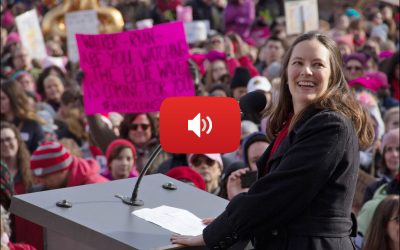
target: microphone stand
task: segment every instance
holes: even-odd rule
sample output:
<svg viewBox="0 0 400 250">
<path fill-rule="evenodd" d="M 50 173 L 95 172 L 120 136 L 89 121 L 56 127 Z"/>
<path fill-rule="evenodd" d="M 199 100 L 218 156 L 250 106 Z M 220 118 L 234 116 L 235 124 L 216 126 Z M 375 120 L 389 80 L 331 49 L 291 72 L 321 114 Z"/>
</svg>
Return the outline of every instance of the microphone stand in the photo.
<svg viewBox="0 0 400 250">
<path fill-rule="evenodd" d="M 131 197 L 116 195 L 116 197 L 120 198 L 123 202 L 124 203 L 133 206 L 143 206 L 144 204 L 143 200 L 137 199 L 137 198 L 139 186 L 143 177 L 146 173 L 155 159 L 159 154 L 161 150 L 161 144 L 159 144 L 155 150 L 152 153 L 148 161 L 145 166 L 142 170 L 135 185 L 134 189 L 132 193 Z"/>
</svg>

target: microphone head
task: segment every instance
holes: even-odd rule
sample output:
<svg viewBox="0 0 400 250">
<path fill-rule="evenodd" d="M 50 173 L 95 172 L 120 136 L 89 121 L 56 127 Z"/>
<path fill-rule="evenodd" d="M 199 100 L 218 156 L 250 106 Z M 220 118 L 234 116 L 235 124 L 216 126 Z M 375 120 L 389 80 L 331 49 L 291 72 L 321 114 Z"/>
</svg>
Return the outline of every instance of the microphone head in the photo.
<svg viewBox="0 0 400 250">
<path fill-rule="evenodd" d="M 265 108 L 267 104 L 267 100 L 264 92 L 259 90 L 255 91 L 253 91 L 248 93 L 240 98 L 239 103 L 240 108 L 242 113 L 258 113 L 262 112 Z"/>
</svg>

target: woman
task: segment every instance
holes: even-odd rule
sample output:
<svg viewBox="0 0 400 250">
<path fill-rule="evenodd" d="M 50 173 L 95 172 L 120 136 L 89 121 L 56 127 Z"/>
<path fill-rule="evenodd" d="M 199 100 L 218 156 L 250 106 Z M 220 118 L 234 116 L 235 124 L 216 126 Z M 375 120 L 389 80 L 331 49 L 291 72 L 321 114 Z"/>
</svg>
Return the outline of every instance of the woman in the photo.
<svg viewBox="0 0 400 250">
<path fill-rule="evenodd" d="M 360 77 L 364 75 L 364 73 L 367 69 L 368 65 L 367 66 L 368 59 L 366 55 L 362 53 L 354 53 L 344 57 L 345 68 L 344 66 L 346 78 L 349 81 Z"/>
<path fill-rule="evenodd" d="M 108 169 L 102 173 L 102 177 L 103 176 L 110 180 L 124 179 L 139 176 L 136 167 L 136 150 L 134 146 L 129 141 L 122 139 L 117 139 L 112 142 L 108 147 L 106 153 Z"/>
<path fill-rule="evenodd" d="M 282 81 L 278 103 L 269 110 L 269 121 L 268 132 L 275 138 L 257 163 L 259 178 L 250 188 L 248 192 L 236 195 L 227 206 L 225 211 L 203 230 L 203 234 L 198 236 L 188 236 L 172 235 L 171 242 L 186 245 L 206 245 L 210 248 L 217 247 L 224 249 L 239 239 L 252 239 L 255 249 L 354 249 L 350 237 L 350 232 L 355 233 L 350 219 L 352 200 L 354 195 L 359 162 L 359 146 L 367 146 L 373 141 L 373 129 L 366 114 L 357 102 L 348 87 L 341 66 L 341 56 L 335 42 L 323 35 L 307 32 L 296 39 L 283 60 Z"/>
<path fill-rule="evenodd" d="M 40 121 L 36 114 L 30 107 L 27 96 L 21 86 L 14 81 L 6 81 L 1 84 L 0 90 L 1 110 L 1 121 L 7 121 L 14 124 L 18 129 L 20 133 L 22 139 L 26 144 L 30 152 L 33 152 L 38 146 L 40 142 L 44 139 L 44 135 L 43 131 L 39 122 Z"/>
<path fill-rule="evenodd" d="M 151 154 L 159 144 L 155 119 L 148 113 L 138 113 L 136 114 L 126 114 L 120 125 L 120 137 L 129 141 L 135 146 L 137 153 L 137 160 L 136 164 L 139 172 L 143 169 Z M 104 153 L 110 143 L 117 138 L 116 134 L 101 120 L 99 115 L 94 116 L 88 116 L 88 120 L 91 132 L 95 140 Z M 162 152 L 155 160 L 151 166 L 148 173 L 155 173 L 161 163 L 168 159 L 168 153 Z"/>
<path fill-rule="evenodd" d="M 26 147 L 25 143 L 21 139 L 20 134 L 15 126 L 5 121 L 1 121 L 0 125 L 1 141 L 1 160 L 5 163 L 8 168 L 14 183 L 14 189 L 16 194 L 22 194 L 27 193 L 32 186 L 32 179 L 29 160 L 30 156 L 29 152 Z"/>
<path fill-rule="evenodd" d="M 400 223 L 399 210 L 399 195 L 390 195 L 383 200 L 378 206 L 374 213 L 373 217 L 367 232 L 366 241 L 363 250 L 387 249 L 388 250 L 399 250 L 399 227 Z"/>
<path fill-rule="evenodd" d="M 230 81 L 229 73 L 228 69 L 224 60 L 215 60 L 217 61 L 210 62 L 205 78 L 205 86 L 207 90 L 210 90 L 212 86 L 216 84 L 221 83 L 228 85 Z M 229 77 L 224 77 L 227 76 Z"/>
<path fill-rule="evenodd" d="M 44 88 L 44 94 L 43 98 L 45 102 L 46 102 L 53 108 L 55 112 L 57 112 L 61 104 L 61 97 L 65 90 L 64 84 L 58 76 L 50 75 L 49 76 L 45 78 L 43 82 Z"/>
</svg>

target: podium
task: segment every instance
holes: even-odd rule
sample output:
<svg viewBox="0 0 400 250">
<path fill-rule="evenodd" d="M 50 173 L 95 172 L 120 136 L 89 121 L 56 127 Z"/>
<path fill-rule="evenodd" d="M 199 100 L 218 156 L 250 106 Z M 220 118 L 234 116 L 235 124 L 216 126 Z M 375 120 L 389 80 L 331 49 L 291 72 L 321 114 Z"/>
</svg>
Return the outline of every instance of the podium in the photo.
<svg viewBox="0 0 400 250">
<path fill-rule="evenodd" d="M 123 250 L 142 249 L 177 249 L 176 245 L 171 245 L 170 240 L 171 232 L 159 226 L 144 220 L 132 214 L 133 211 L 144 208 L 153 208 L 164 205 L 188 210 L 200 218 L 211 217 L 217 217 L 225 208 L 228 201 L 187 184 L 161 174 L 156 174 L 143 177 L 139 191 L 138 197 L 144 201 L 144 206 L 135 207 L 124 204 L 120 199 L 115 197 L 116 194 L 130 196 L 137 178 L 119 180 L 103 183 L 66 188 L 13 196 L 10 211 L 14 214 L 40 225 L 45 229 L 45 247 L 50 250 L 54 249 L 61 250 L 71 249 L 90 250 L 102 250 L 119 249 Z M 162 188 L 162 185 L 171 181 L 177 186 L 177 190 L 169 190 Z M 69 208 L 57 207 L 56 202 L 66 200 L 73 205 Z M 185 247 L 179 249 L 205 249 L 205 247 Z"/>
</svg>

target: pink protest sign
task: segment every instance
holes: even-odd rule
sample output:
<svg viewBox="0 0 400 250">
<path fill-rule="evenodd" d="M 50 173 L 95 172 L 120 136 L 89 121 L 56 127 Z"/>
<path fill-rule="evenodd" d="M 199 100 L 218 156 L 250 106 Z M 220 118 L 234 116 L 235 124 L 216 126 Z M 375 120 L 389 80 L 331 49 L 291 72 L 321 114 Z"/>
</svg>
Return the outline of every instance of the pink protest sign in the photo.
<svg viewBox="0 0 400 250">
<path fill-rule="evenodd" d="M 80 60 L 80 65 L 85 74 L 83 85 L 85 108 L 85 114 L 103 113 L 112 111 L 124 113 L 149 112 L 159 111 L 161 103 L 165 98 L 172 96 L 194 96 L 194 90 L 193 81 L 188 66 L 188 49 L 182 22 L 174 22 L 166 24 L 157 25 L 152 28 L 111 34 L 87 35 L 77 34 L 76 36 Z"/>
</svg>

